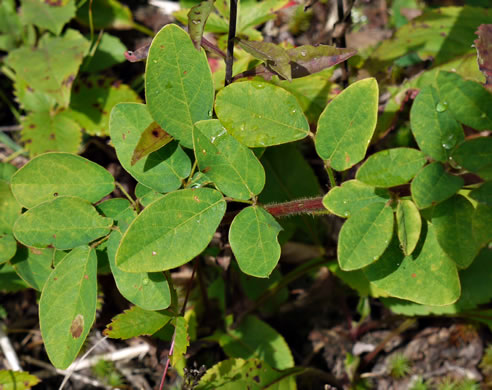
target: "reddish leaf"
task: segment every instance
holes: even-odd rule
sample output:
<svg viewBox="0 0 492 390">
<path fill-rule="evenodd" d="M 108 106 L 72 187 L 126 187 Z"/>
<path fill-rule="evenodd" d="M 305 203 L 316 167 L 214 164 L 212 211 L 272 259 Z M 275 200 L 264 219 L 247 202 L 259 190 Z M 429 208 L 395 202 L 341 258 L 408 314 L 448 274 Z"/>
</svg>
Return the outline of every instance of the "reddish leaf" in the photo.
<svg viewBox="0 0 492 390">
<path fill-rule="evenodd" d="M 207 19 L 214 7 L 214 0 L 205 0 L 191 8 L 188 14 L 188 28 L 189 34 L 197 50 L 201 50 L 201 42 L 205 25 Z"/>
<path fill-rule="evenodd" d="M 481 71 L 486 77 L 485 87 L 491 91 L 492 91 L 492 24 L 481 24 L 476 32 L 478 39 L 474 41 L 475 46 L 477 51 L 478 60 L 478 64 Z"/>
<path fill-rule="evenodd" d="M 147 58 L 150 46 L 150 43 L 140 47 L 134 51 L 126 51 L 124 54 L 126 59 L 131 62 L 136 62 L 145 60 Z"/>
<path fill-rule="evenodd" d="M 292 79 L 302 77 L 322 71 L 324 69 L 331 67 L 348 59 L 356 54 L 356 50 L 344 48 L 337 48 L 333 46 L 323 45 L 314 46 L 308 45 L 304 45 L 299 47 L 285 51 L 289 58 L 289 66 Z M 234 79 L 238 79 L 243 77 L 260 76 L 269 81 L 273 75 L 277 74 L 283 78 L 289 79 L 275 69 L 266 61 L 265 64 L 261 64 L 255 68 L 237 75 Z"/>
<path fill-rule="evenodd" d="M 136 164 L 139 160 L 153 152 L 158 150 L 174 139 L 155 122 L 152 122 L 144 131 L 141 135 L 138 143 L 134 151 L 131 162 L 132 166 Z"/>
<path fill-rule="evenodd" d="M 268 67 L 285 79 L 292 80 L 291 72 L 290 59 L 287 51 L 278 45 L 268 42 L 240 40 L 239 38 L 238 42 L 241 47 L 247 52 L 257 58 L 265 62 Z"/>
</svg>

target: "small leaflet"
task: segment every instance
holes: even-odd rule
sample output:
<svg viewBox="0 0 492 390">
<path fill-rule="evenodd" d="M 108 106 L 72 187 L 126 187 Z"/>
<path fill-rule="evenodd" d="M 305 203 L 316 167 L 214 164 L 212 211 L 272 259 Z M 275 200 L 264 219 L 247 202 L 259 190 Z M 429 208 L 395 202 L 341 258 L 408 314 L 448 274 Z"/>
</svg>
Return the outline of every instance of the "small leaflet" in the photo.
<svg viewBox="0 0 492 390">
<path fill-rule="evenodd" d="M 205 25 L 208 18 L 210 14 L 214 7 L 214 0 L 205 0 L 191 8 L 188 14 L 188 30 L 191 38 L 196 49 L 200 51 L 201 49 L 201 42 Z"/>
<path fill-rule="evenodd" d="M 141 135 L 137 145 L 134 151 L 131 162 L 131 166 L 135 165 L 139 160 L 153 152 L 161 148 L 173 140 L 173 137 L 171 136 L 159 126 L 156 122 L 152 122 L 144 131 Z"/>
<path fill-rule="evenodd" d="M 137 62 L 145 60 L 147 58 L 150 46 L 150 43 L 140 47 L 134 51 L 126 51 L 124 54 L 126 59 L 131 62 Z"/>
</svg>

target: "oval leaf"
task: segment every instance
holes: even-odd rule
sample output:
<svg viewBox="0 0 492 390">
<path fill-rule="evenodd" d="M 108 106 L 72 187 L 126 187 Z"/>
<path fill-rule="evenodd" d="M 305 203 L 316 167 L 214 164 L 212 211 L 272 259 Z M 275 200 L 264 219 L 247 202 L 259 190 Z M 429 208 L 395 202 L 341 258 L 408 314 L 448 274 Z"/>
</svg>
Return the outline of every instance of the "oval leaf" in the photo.
<svg viewBox="0 0 492 390">
<path fill-rule="evenodd" d="M 235 217 L 230 227 L 229 236 L 230 245 L 240 268 L 246 274 L 258 277 L 268 277 L 277 264 L 280 257 L 280 246 L 278 242 L 277 237 L 282 228 L 271 214 L 259 207 L 253 206 L 244 209 Z"/>
<path fill-rule="evenodd" d="M 361 161 L 365 155 L 376 126 L 378 107 L 378 84 L 374 78 L 368 78 L 357 82 L 351 85 L 329 103 L 319 118 L 315 143 L 317 153 L 323 159 L 334 169 L 338 171 L 344 171 Z"/>
<path fill-rule="evenodd" d="M 439 246 L 433 226 L 430 224 L 424 225 L 420 240 L 412 255 L 405 257 L 400 248 L 396 236 L 388 248 L 378 261 L 363 270 L 366 277 L 373 285 L 385 291 L 391 296 L 412 301 L 421 304 L 441 306 L 453 303 L 460 297 L 461 290 L 458 272 L 455 264 Z"/>
<path fill-rule="evenodd" d="M 455 194 L 463 185 L 464 181 L 461 177 L 453 175 L 445 171 L 444 166 L 438 162 L 429 164 L 425 167 L 416 175 L 411 184 L 411 193 L 414 201 L 420 209 L 426 208 L 445 200 Z"/>
<path fill-rule="evenodd" d="M 226 203 L 219 192 L 208 188 L 201 188 L 197 189 L 188 189 L 170 193 L 150 204 L 133 222 L 125 233 L 116 254 L 116 265 L 126 272 L 155 272 L 175 268 L 187 262 L 204 250 L 210 241 L 225 213 Z"/>
<path fill-rule="evenodd" d="M 492 94 L 477 82 L 465 80 L 459 75 L 453 72 L 448 72 L 440 71 L 437 77 L 437 82 L 440 97 L 447 102 L 454 117 L 460 122 L 477 130 L 488 130 L 492 128 Z"/>
<path fill-rule="evenodd" d="M 181 142 L 185 147 L 192 148 L 192 132 L 194 123 L 200 120 L 210 119 L 213 106 L 214 90 L 210 68 L 204 50 L 197 51 L 187 33 L 176 25 L 170 24 L 163 27 L 154 38 L 151 45 L 146 65 L 146 82 L 145 86 L 146 98 L 149 110 L 153 118 L 163 129 Z"/>
<path fill-rule="evenodd" d="M 373 203 L 359 210 L 350 217 L 343 225 L 339 235 L 338 246 L 337 251 L 340 268 L 345 271 L 355 270 L 366 266 L 376 261 L 384 252 L 392 238 L 394 221 L 393 214 L 391 207 L 382 203 Z"/>
<path fill-rule="evenodd" d="M 492 181 L 488 181 L 481 184 L 481 186 L 471 191 L 469 194 L 470 197 L 480 203 L 484 204 L 488 206 L 492 206 Z"/>
<path fill-rule="evenodd" d="M 27 246 L 41 248 L 50 246 L 60 249 L 71 249 L 90 242 L 109 233 L 113 222 L 111 218 L 103 218 L 90 203 L 80 198 L 64 196 L 41 204 L 29 210 L 17 219 L 14 229 L 14 234 L 17 240 Z"/>
<path fill-rule="evenodd" d="M 451 113 L 447 108 L 449 103 L 445 100 L 441 100 L 438 93 L 433 86 L 429 85 L 421 89 L 412 105 L 410 115 L 411 130 L 420 149 L 427 155 L 438 161 L 446 162 L 451 150 L 460 142 L 464 139 L 464 135 L 462 127 L 453 117 Z"/>
<path fill-rule="evenodd" d="M 207 19 L 210 14 L 214 8 L 214 0 L 205 0 L 191 8 L 188 14 L 188 30 L 191 38 L 197 50 L 200 50 L 203 32 Z"/>
<path fill-rule="evenodd" d="M 460 144 L 453 152 L 451 157 L 458 165 L 465 169 L 478 175 L 486 180 L 492 180 L 492 137 L 480 137 L 478 138 L 470 139 Z"/>
<path fill-rule="evenodd" d="M 22 207 L 17 201 L 11 191 L 9 184 L 5 181 L 0 179 L 0 233 L 3 232 L 9 233 L 12 232 L 12 228 L 18 217 L 21 215 Z"/>
<path fill-rule="evenodd" d="M 178 189 L 182 184 L 182 180 L 189 175 L 191 168 L 191 162 L 186 154 L 176 142 L 171 143 L 141 158 L 133 166 L 131 162 L 136 148 L 142 135 L 154 122 L 146 106 L 142 104 L 124 103 L 116 105 L 111 114 L 110 125 L 111 139 L 116 151 L 119 160 L 124 169 L 132 175 L 139 182 L 159 192 L 169 192 Z"/>
<path fill-rule="evenodd" d="M 0 265 L 10 260 L 16 254 L 17 248 L 17 243 L 12 234 L 6 233 L 0 233 Z"/>
<path fill-rule="evenodd" d="M 92 203 L 96 202 L 114 190 L 115 184 L 113 176 L 104 168 L 80 156 L 66 153 L 46 153 L 32 159 L 12 176 L 12 191 L 19 202 L 26 208 L 31 208 L 41 203 L 59 196 L 76 196 Z"/>
<path fill-rule="evenodd" d="M 52 266 L 55 262 L 55 250 L 50 248 L 45 249 L 29 248 L 22 246 L 18 250 L 14 257 L 10 262 L 19 276 L 34 289 L 41 291 L 46 281 L 53 270 Z M 59 251 L 56 253 L 62 253 L 65 257 L 65 252 Z"/>
<path fill-rule="evenodd" d="M 59 263 L 46 282 L 41 295 L 39 306 L 40 329 L 48 356 L 53 365 L 60 369 L 66 369 L 76 357 L 86 338 L 95 319 L 97 296 L 97 258 L 94 250 L 87 247 L 80 247 L 73 250 Z"/>
<path fill-rule="evenodd" d="M 473 233 L 472 220 L 474 209 L 470 201 L 461 195 L 456 195 L 435 207 L 432 217 L 432 222 L 435 227 L 438 242 L 447 255 L 456 262 L 459 268 L 466 268 L 470 265 L 480 249 Z"/>
<path fill-rule="evenodd" d="M 333 187 L 323 199 L 323 205 L 331 212 L 341 217 L 348 217 L 360 209 L 372 203 L 386 203 L 390 198 L 390 194 L 388 190 L 371 186 L 356 180 L 344 181 L 341 186 Z"/>
<path fill-rule="evenodd" d="M 390 187 L 404 184 L 411 180 L 422 167 L 425 163 L 426 159 L 423 153 L 415 149 L 407 148 L 394 148 L 378 152 L 370 156 L 358 170 L 356 175 L 356 179 L 371 185 L 379 187 Z"/>
<path fill-rule="evenodd" d="M 284 89 L 265 82 L 250 81 L 232 83 L 220 91 L 217 95 L 215 108 L 217 116 L 229 133 L 242 143 L 249 147 L 259 147 L 276 145 L 291 142 L 305 138 L 309 132 L 309 125 L 296 98 Z"/>
<path fill-rule="evenodd" d="M 246 200 L 260 193 L 264 186 L 265 182 L 265 173 L 263 167 L 251 150 L 237 141 L 234 137 L 230 136 L 218 120 L 199 121 L 195 126 L 194 133 L 194 146 L 196 158 L 198 162 L 199 169 L 205 172 L 208 178 L 213 181 L 222 192 L 226 195 L 234 198 Z"/>
<path fill-rule="evenodd" d="M 417 245 L 420 235 L 422 222 L 420 214 L 417 208 L 413 202 L 409 200 L 400 200 L 397 207 L 396 216 L 399 242 L 404 253 L 407 256 L 411 254 Z"/>
</svg>

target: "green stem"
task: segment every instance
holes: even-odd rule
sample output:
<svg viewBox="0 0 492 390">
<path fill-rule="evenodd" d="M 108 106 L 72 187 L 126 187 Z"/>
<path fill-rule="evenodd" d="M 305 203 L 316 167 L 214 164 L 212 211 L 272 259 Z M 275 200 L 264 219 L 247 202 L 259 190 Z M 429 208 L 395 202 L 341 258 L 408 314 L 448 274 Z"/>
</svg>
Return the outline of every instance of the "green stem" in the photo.
<svg viewBox="0 0 492 390">
<path fill-rule="evenodd" d="M 337 184 L 335 178 L 334 173 L 328 162 L 325 162 L 324 166 L 329 178 L 330 183 L 330 187 L 333 188 L 337 186 Z"/>
<path fill-rule="evenodd" d="M 242 203 L 249 204 L 251 205 L 254 204 L 254 201 L 250 200 L 246 200 L 238 199 L 230 197 L 225 197 L 225 199 L 226 201 Z"/>
<path fill-rule="evenodd" d="M 4 143 L 4 144 L 15 152 L 20 151 L 25 152 L 25 150 L 11 139 L 11 138 L 4 133 L 2 132 L 0 132 L 0 142 Z"/>
<path fill-rule="evenodd" d="M 13 160 L 20 155 L 21 155 L 26 151 L 23 149 L 22 149 L 15 151 L 15 152 L 8 156 L 3 159 L 2 162 L 6 163 L 11 161 Z"/>
<path fill-rule="evenodd" d="M 188 179 L 184 185 L 184 188 L 187 188 L 191 183 L 195 172 L 197 167 L 197 161 L 196 158 L 192 166 Z"/>
<path fill-rule="evenodd" d="M 133 24 L 133 28 L 138 31 L 142 33 L 151 37 L 155 37 L 155 33 L 153 31 L 146 27 L 138 23 L 134 22 Z"/>
<path fill-rule="evenodd" d="M 115 182 L 116 185 L 119 189 L 131 203 L 133 208 L 137 211 L 137 214 L 140 210 L 140 209 L 137 202 L 131 197 L 122 185 L 121 183 L 117 182 Z"/>
</svg>

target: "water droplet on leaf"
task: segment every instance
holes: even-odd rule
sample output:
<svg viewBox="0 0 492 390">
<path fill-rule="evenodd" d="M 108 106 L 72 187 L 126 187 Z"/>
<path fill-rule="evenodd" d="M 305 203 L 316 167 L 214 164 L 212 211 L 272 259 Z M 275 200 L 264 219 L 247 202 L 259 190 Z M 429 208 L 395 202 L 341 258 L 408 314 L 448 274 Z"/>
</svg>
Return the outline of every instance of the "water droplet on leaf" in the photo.
<svg viewBox="0 0 492 390">
<path fill-rule="evenodd" d="M 444 138 L 442 142 L 442 146 L 443 148 L 448 150 L 453 148 L 456 144 L 457 140 L 454 134 L 450 134 Z"/>
<path fill-rule="evenodd" d="M 439 113 L 445 112 L 448 108 L 448 103 L 446 102 L 439 102 L 436 106 L 436 111 Z"/>
</svg>

